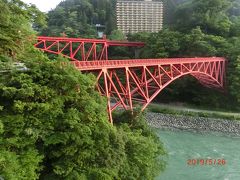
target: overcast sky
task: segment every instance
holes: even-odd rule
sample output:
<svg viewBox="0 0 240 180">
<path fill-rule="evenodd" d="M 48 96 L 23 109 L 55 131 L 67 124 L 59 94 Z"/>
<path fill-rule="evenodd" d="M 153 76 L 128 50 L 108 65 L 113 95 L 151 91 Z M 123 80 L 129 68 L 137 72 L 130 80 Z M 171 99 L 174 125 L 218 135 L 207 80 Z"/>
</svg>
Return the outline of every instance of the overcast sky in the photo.
<svg viewBox="0 0 240 180">
<path fill-rule="evenodd" d="M 62 1 L 64 0 L 22 0 L 23 2 L 28 3 L 35 4 L 41 11 L 46 12 L 56 7 L 56 5 L 57 5 Z"/>
</svg>

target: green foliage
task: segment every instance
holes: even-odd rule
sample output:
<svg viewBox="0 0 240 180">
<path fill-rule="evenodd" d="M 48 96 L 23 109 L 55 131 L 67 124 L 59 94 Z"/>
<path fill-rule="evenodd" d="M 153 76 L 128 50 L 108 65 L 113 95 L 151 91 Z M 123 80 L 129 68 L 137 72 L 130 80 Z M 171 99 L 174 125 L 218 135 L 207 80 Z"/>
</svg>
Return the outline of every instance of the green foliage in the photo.
<svg viewBox="0 0 240 180">
<path fill-rule="evenodd" d="M 33 31 L 31 27 L 30 26 L 30 22 L 34 24 L 35 26 L 40 28 L 40 27 L 44 26 L 45 23 L 43 14 L 33 6 L 29 6 L 23 3 L 22 1 L 18 0 L 0 0 L 0 7 L 1 11 L 0 16 L 0 25 L 1 29 L 0 34 L 0 53 L 2 54 L 9 55 L 13 57 L 15 57 L 24 51 L 26 47 L 31 46 L 34 35 L 33 37 Z"/>
<path fill-rule="evenodd" d="M 38 179 L 38 173 L 35 172 L 40 170 L 39 162 L 40 163 L 42 159 L 42 158 L 35 149 L 28 148 L 21 152 L 16 153 L 16 152 L 11 151 L 1 147 L 0 154 L 0 171 L 1 177 L 5 178 L 6 179 L 23 179 L 27 180 L 32 179 L 30 180 Z"/>
<path fill-rule="evenodd" d="M 240 56 L 239 56 L 236 61 L 235 61 L 233 65 L 234 71 L 231 72 L 231 75 L 232 83 L 230 87 L 232 93 L 236 99 L 239 104 L 240 104 L 240 91 L 239 93 L 240 85 Z"/>
<path fill-rule="evenodd" d="M 50 36 L 55 36 L 66 35 L 70 37 L 96 37 L 97 34 L 95 25 L 97 24 L 106 25 L 105 33 L 110 34 L 112 30 L 116 28 L 115 21 L 115 11 L 114 9 L 115 5 L 115 1 L 101 0 L 67 0 L 62 2 L 53 10 L 48 13 L 48 26 L 42 32 L 42 34 Z"/>
<path fill-rule="evenodd" d="M 178 8 L 175 17 L 176 28 L 183 32 L 188 32 L 192 29 L 197 27 L 198 25 L 206 33 L 221 35 L 227 35 L 229 32 L 231 26 L 231 22 L 228 17 L 226 13 L 230 8 L 231 6 L 231 2 L 226 0 L 213 0 L 209 1 L 201 0 L 192 0 L 194 1 L 189 1 Z"/>
<path fill-rule="evenodd" d="M 109 37 L 108 38 L 108 39 L 113 40 L 125 40 L 126 39 L 123 33 L 119 30 L 116 30 L 112 31 Z"/>
<path fill-rule="evenodd" d="M 171 106 L 163 106 L 156 104 L 153 104 L 149 105 L 148 109 L 150 112 L 159 113 L 176 115 L 180 115 L 194 117 L 198 117 L 215 118 L 233 120 L 240 120 L 240 114 L 238 113 L 226 112 L 226 109 L 221 109 L 210 111 L 209 108 L 206 110 L 199 110 L 199 107 L 195 109 L 196 108 L 192 107 L 175 108 Z"/>
<path fill-rule="evenodd" d="M 140 111 L 136 111 L 133 113 L 129 111 L 121 112 L 115 115 L 114 123 L 115 121 L 119 132 L 123 132 L 121 134 L 125 136 L 124 138 L 125 142 L 125 153 L 127 156 L 128 162 L 128 166 L 120 173 L 122 174 L 121 179 L 152 179 L 162 171 L 165 169 L 165 161 L 162 160 L 162 157 L 166 155 L 166 153 L 163 148 L 163 146 L 159 139 L 155 133 L 146 123 L 144 116 Z"/>
<path fill-rule="evenodd" d="M 174 19 L 174 14 L 172 13 L 168 13 L 171 12 L 175 12 L 178 5 L 183 3 L 189 0 L 162 0 L 162 1 L 164 4 L 164 9 L 163 14 L 164 12 L 163 16 L 164 14 L 164 25 L 171 25 L 173 23 Z"/>
<path fill-rule="evenodd" d="M 43 60 L 41 54 L 34 53 L 34 60 L 24 62 L 28 70 L 26 71 L 19 71 L 13 67 L 8 73 L 1 77 L 0 84 L 0 106 L 2 107 L 0 113 L 1 146 L 0 171 L 4 178 L 35 179 L 40 175 L 40 179 L 80 179 L 84 177 L 87 179 L 120 179 L 138 178 L 151 179 L 162 170 L 164 169 L 164 163 L 157 158 L 165 154 L 163 148 L 158 139 L 151 131 L 143 121 L 141 117 L 134 117 L 131 121 L 131 127 L 126 123 L 114 127 L 109 123 L 105 107 L 106 102 L 95 90 L 94 86 L 95 78 L 91 75 L 83 75 L 69 64 L 59 58 L 56 62 L 51 62 L 47 59 Z"/>
<path fill-rule="evenodd" d="M 137 41 L 141 41 L 146 42 L 146 44 L 141 53 L 141 58 L 162 58 L 170 56 L 175 56 L 179 51 L 180 47 L 179 42 L 180 44 L 179 39 L 181 36 L 181 34 L 177 32 L 176 32 L 166 29 L 163 30 L 157 33 L 151 33 L 153 34 L 145 33 L 140 33 L 132 35 L 130 35 L 129 39 L 132 40 Z"/>
<path fill-rule="evenodd" d="M 128 47 L 123 47 L 113 46 L 108 48 L 109 59 L 129 59 L 131 55 L 132 54 L 128 52 L 130 52 Z M 117 30 L 113 30 L 109 36 L 108 35 L 108 39 L 113 40 L 123 41 L 125 40 L 126 42 L 126 38 L 125 35 L 121 32 L 123 31 Z"/>
<path fill-rule="evenodd" d="M 221 37 L 222 36 L 204 34 L 200 28 L 201 27 L 197 27 L 197 28 L 192 30 L 190 33 L 185 35 L 183 33 L 180 51 L 180 56 L 184 56 L 195 57 L 200 56 L 198 57 L 211 56 L 224 56 L 227 48 L 228 44 L 225 38 Z"/>
<path fill-rule="evenodd" d="M 42 160 L 43 156 L 39 154 L 34 145 L 34 138 L 29 138 L 29 137 L 24 130 L 24 117 L 11 113 L 12 116 L 6 113 L 6 109 L 10 103 L 6 98 L 12 96 L 16 91 L 16 89 L 12 87 L 7 87 L 1 82 L 7 81 L 8 78 L 11 78 L 11 74 L 7 73 L 17 70 L 13 66 L 12 62 L 17 58 L 23 55 L 32 45 L 33 31 L 30 26 L 30 22 L 41 27 L 44 23 L 44 15 L 33 6 L 29 6 L 18 0 L 0 0 L 0 6 L 1 10 L 0 17 L 0 25 L 1 29 L 0 34 L 0 71 L 1 75 L 0 80 L 1 97 L 5 97 L 0 99 L 0 146 L 0 172 L 1 176 L 7 179 L 38 179 L 38 172 L 42 169 L 39 164 Z M 3 103 L 7 104 L 7 107 Z M 9 121 L 11 123 L 5 123 Z"/>
<path fill-rule="evenodd" d="M 208 56 L 214 56 L 225 55 L 226 49 L 228 47 L 228 43 L 226 39 L 220 36 L 204 34 L 200 28 L 200 27 L 195 28 L 197 29 L 192 29 L 190 33 L 186 34 L 176 31 L 168 29 L 164 29 L 158 33 L 154 33 L 146 35 L 144 32 L 141 36 L 141 33 L 129 36 L 131 40 L 144 41 L 147 43 L 143 50 L 141 54 L 142 58 L 152 58 L 175 57 L 185 57 Z"/>
</svg>

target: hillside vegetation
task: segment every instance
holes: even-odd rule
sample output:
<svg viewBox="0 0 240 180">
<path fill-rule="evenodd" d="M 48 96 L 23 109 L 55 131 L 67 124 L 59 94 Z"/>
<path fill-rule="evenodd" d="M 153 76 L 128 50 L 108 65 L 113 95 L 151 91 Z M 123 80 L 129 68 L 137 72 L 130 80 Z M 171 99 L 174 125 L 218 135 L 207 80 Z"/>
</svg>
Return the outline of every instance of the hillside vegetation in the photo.
<svg viewBox="0 0 240 180">
<path fill-rule="evenodd" d="M 43 29 L 42 34 L 50 36 L 58 36 L 62 34 L 72 37 L 96 37 L 97 33 L 96 24 L 100 24 L 105 26 L 105 32 L 108 36 L 116 27 L 116 21 L 115 8 L 116 0 L 65 0 L 60 3 L 56 8 L 48 13 L 48 23 L 47 27 Z"/>
</svg>

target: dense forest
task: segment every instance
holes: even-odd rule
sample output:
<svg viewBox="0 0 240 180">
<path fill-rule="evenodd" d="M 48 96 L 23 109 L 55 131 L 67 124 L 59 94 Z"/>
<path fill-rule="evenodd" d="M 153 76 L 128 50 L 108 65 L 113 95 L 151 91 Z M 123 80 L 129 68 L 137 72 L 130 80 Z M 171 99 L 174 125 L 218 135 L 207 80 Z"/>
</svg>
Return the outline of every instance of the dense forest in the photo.
<svg viewBox="0 0 240 180">
<path fill-rule="evenodd" d="M 42 32 L 43 35 L 52 35 L 58 36 L 63 33 L 71 37 L 96 37 L 96 24 L 100 24 L 105 26 L 105 32 L 108 36 L 116 27 L 116 19 L 115 10 L 116 0 L 108 1 L 110 0 L 66 0 L 68 1 L 63 1 L 53 10 L 48 13 L 48 23 L 47 27 Z"/>
<path fill-rule="evenodd" d="M 33 47 L 36 37 L 36 33 L 31 27 L 40 30 L 46 28 L 46 22 L 42 13 L 34 6 L 29 6 L 18 0 L 0 0 L 1 11 L 0 16 L 0 102 L 0 178 L 12 180 L 57 179 L 102 179 L 106 180 L 119 179 L 152 179 L 164 170 L 166 163 L 162 159 L 166 154 L 162 144 L 154 132 L 146 123 L 143 116 L 140 112 L 125 112 L 114 115 L 114 126 L 109 123 L 106 108 L 106 99 L 95 90 L 95 77 L 89 74 L 85 75 L 78 71 L 64 59 L 60 57 L 52 61 L 44 54 Z"/>
</svg>

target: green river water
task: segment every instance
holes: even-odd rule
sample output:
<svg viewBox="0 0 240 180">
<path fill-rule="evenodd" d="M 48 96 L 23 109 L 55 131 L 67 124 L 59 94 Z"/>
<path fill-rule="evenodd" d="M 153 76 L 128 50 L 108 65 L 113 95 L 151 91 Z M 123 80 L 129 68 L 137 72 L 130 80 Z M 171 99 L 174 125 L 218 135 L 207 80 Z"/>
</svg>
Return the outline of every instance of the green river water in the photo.
<svg viewBox="0 0 240 180">
<path fill-rule="evenodd" d="M 157 129 L 157 132 L 167 151 L 168 151 L 167 166 L 166 170 L 158 177 L 157 176 L 156 180 L 240 180 L 240 137 L 234 137 L 228 136 L 218 133 L 199 133 L 184 131 L 176 131 Z M 188 165 L 188 159 L 198 159 L 197 165 Z M 212 159 L 212 166 L 210 162 L 205 159 Z M 225 160 L 226 164 L 222 164 Z M 208 164 L 201 165 L 206 162 Z M 220 164 L 218 166 L 218 159 Z M 199 160 L 199 159 L 201 159 L 201 164 Z"/>
</svg>

